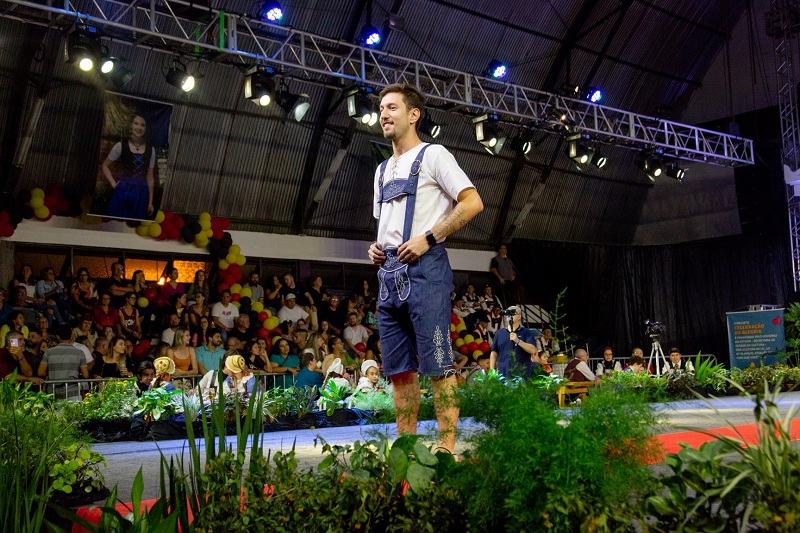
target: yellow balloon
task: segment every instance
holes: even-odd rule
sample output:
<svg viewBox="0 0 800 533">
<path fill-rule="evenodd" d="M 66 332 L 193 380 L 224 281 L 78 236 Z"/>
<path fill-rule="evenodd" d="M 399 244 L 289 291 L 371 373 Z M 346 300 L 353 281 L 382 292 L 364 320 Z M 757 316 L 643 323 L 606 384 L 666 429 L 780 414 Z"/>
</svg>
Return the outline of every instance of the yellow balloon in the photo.
<svg viewBox="0 0 800 533">
<path fill-rule="evenodd" d="M 213 230 L 209 228 L 203 231 L 204 234 L 209 240 L 212 236 L 213 238 Z"/>
<path fill-rule="evenodd" d="M 225 259 L 220 259 L 218 263 L 219 269 L 222 270 L 227 270 L 230 265 Z"/>
<path fill-rule="evenodd" d="M 236 260 L 238 256 L 229 252 L 226 257 L 226 261 L 230 264 L 233 264 L 237 262 Z"/>
<path fill-rule="evenodd" d="M 456 326 L 456 331 L 460 332 L 466 330 L 466 327 L 464 323 L 462 322 Z"/>
<path fill-rule="evenodd" d="M 29 204 L 34 210 L 44 206 L 44 202 L 42 197 L 32 197 L 29 203 Z"/>
<path fill-rule="evenodd" d="M 236 283 L 230 287 L 230 290 L 232 294 L 236 294 L 240 293 L 242 289 L 242 285 L 238 283 Z"/>
<path fill-rule="evenodd" d="M 236 263 L 241 266 L 244 266 L 246 262 L 246 257 L 243 255 L 238 255 L 236 259 Z"/>
<path fill-rule="evenodd" d="M 50 211 L 48 207 L 47 207 L 43 205 L 34 210 L 35 216 L 41 219 L 46 219 L 50 215 Z"/>
<path fill-rule="evenodd" d="M 146 308 L 149 304 L 149 300 L 147 298 L 143 297 L 139 297 L 137 301 L 138 306 L 142 308 Z"/>
<path fill-rule="evenodd" d="M 34 198 L 44 198 L 45 194 L 44 190 L 38 187 L 31 190 L 31 197 Z"/>
<path fill-rule="evenodd" d="M 259 313 L 264 310 L 264 308 L 263 303 L 257 301 L 253 303 L 252 302 L 251 309 L 253 311 Z"/>
<path fill-rule="evenodd" d="M 159 223 L 154 223 L 152 224 L 151 224 L 147 227 L 147 231 L 149 236 L 155 238 L 159 236 L 162 232 L 162 229 Z"/>
<path fill-rule="evenodd" d="M 277 335 L 272 338 L 272 342 L 273 346 L 278 342 L 280 341 L 282 337 L 278 335 Z"/>
<path fill-rule="evenodd" d="M 154 220 L 155 220 L 156 223 L 161 224 L 165 219 L 165 215 L 163 211 L 159 210 L 158 210 Z"/>
<path fill-rule="evenodd" d="M 137 235 L 141 236 L 142 237 L 146 237 L 148 234 L 148 226 L 142 225 L 138 226 L 137 226 L 135 232 L 136 230 Z"/>
<path fill-rule="evenodd" d="M 240 304 L 241 305 L 239 301 L 232 301 L 231 304 L 233 304 L 237 309 L 240 308 Z"/>
<path fill-rule="evenodd" d="M 472 354 L 473 359 L 477 360 L 478 357 L 484 354 L 483 353 L 481 350 L 475 350 Z"/>
<path fill-rule="evenodd" d="M 465 339 L 459 338 L 455 341 L 454 345 L 456 348 L 460 348 L 461 346 L 465 344 Z"/>
<path fill-rule="evenodd" d="M 198 234 L 196 237 L 194 242 L 196 246 L 200 247 L 202 248 L 207 246 L 208 244 L 208 238 L 203 235 Z"/>
<path fill-rule="evenodd" d="M 456 331 L 456 326 L 452 324 L 450 324 L 450 331 L 452 332 Z"/>
<path fill-rule="evenodd" d="M 239 255 L 241 252 L 241 248 L 238 244 L 235 244 L 231 245 L 228 251 L 229 254 Z"/>
<path fill-rule="evenodd" d="M 279 321 L 278 317 L 274 316 L 269 317 L 264 323 L 264 327 L 265 327 L 270 330 L 274 329 L 275 328 L 279 325 L 280 321 Z"/>
<path fill-rule="evenodd" d="M 269 309 L 265 309 L 266 313 L 267 313 L 268 317 L 272 317 L 273 315 L 273 314 Z"/>
<path fill-rule="evenodd" d="M 242 287 L 239 293 L 242 297 L 252 297 L 252 290 L 248 287 Z"/>
<path fill-rule="evenodd" d="M 476 340 L 472 334 L 468 334 L 463 337 L 464 342 L 468 344 Z"/>
<path fill-rule="evenodd" d="M 204 212 L 199 215 L 199 221 L 208 221 L 210 225 L 211 216 L 210 213 L 206 212 Z"/>
<path fill-rule="evenodd" d="M 464 325 L 464 326 L 466 325 L 463 317 L 459 317 L 459 323 L 460 325 Z"/>
<path fill-rule="evenodd" d="M 207 230 L 211 228 L 211 224 L 210 220 L 206 220 L 200 219 L 199 224 L 202 230 Z"/>
</svg>

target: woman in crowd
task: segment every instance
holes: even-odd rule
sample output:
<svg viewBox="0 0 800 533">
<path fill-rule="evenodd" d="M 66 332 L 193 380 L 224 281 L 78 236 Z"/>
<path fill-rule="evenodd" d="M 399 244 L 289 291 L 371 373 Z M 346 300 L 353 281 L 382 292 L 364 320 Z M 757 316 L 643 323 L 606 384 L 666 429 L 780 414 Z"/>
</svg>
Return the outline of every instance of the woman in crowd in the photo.
<svg viewBox="0 0 800 533">
<path fill-rule="evenodd" d="M 114 337 L 109 344 L 109 349 L 107 355 L 98 355 L 95 359 L 92 369 L 92 376 L 98 378 L 127 378 L 133 375 L 129 366 L 130 362 L 126 358 L 127 351 L 124 337 Z"/>
<path fill-rule="evenodd" d="M 210 315 L 210 309 L 206 304 L 206 298 L 205 294 L 201 292 L 197 292 L 195 295 L 195 302 L 187 308 L 185 315 L 190 329 L 194 328 L 195 332 L 200 325 L 202 317 L 208 318 Z"/>
<path fill-rule="evenodd" d="M 330 337 L 331 337 L 332 333 L 330 329 L 330 323 L 326 320 L 321 320 L 319 330 L 318 332 L 323 339 L 326 347 Z"/>
<path fill-rule="evenodd" d="M 52 347 L 58 344 L 58 341 L 55 335 L 50 336 L 48 332 L 49 322 L 45 316 L 39 316 L 36 320 L 36 325 L 40 330 L 43 344 L 48 348 Z"/>
<path fill-rule="evenodd" d="M 81 313 L 92 313 L 97 301 L 97 294 L 95 286 L 93 282 L 91 282 L 88 268 L 80 267 L 77 273 L 77 279 L 72 285 L 70 291 L 73 309 Z"/>
<path fill-rule="evenodd" d="M 363 320 L 364 314 L 362 308 L 360 299 L 358 293 L 352 292 L 348 298 L 347 303 L 347 311 L 346 315 L 348 315 L 352 312 L 356 312 L 359 324 Z"/>
<path fill-rule="evenodd" d="M 302 389 L 306 387 L 321 387 L 323 382 L 323 377 L 316 367 L 318 363 L 312 350 L 308 347 L 301 355 L 301 370 L 296 374 L 294 384 L 298 389 Z"/>
<path fill-rule="evenodd" d="M 250 340 L 245 343 L 243 350 L 244 358 L 247 368 L 256 373 L 272 373 L 272 366 L 265 348 L 257 341 Z"/>
<path fill-rule="evenodd" d="M 26 340 L 29 335 L 29 331 L 26 325 L 25 327 L 24 313 L 19 310 L 12 310 L 6 323 L 0 327 L 0 348 L 5 348 L 6 338 L 9 332 L 13 331 L 21 333 Z"/>
<path fill-rule="evenodd" d="M 150 288 L 149 284 L 146 281 L 144 273 L 142 270 L 136 270 L 133 274 L 132 278 L 132 282 L 134 293 L 138 296 L 142 296 L 146 290 Z"/>
<path fill-rule="evenodd" d="M 100 298 L 100 302 L 95 308 L 93 313 L 94 315 L 95 329 L 103 332 L 105 327 L 111 327 L 115 330 L 117 330 L 119 325 L 119 314 L 115 308 L 111 304 L 111 295 L 108 293 L 103 293 Z"/>
<path fill-rule="evenodd" d="M 80 336 L 86 336 L 91 344 L 94 345 L 99 335 L 92 329 L 93 320 L 91 314 L 85 314 L 79 318 L 79 321 L 77 327 L 73 328 L 73 338 L 76 338 Z"/>
<path fill-rule="evenodd" d="M 376 298 L 370 286 L 369 280 L 365 278 L 362 282 L 362 288 L 358 293 L 362 310 L 362 313 L 366 314 L 372 303 L 376 301 Z"/>
<path fill-rule="evenodd" d="M 316 331 L 309 336 L 306 351 L 310 350 L 313 355 L 316 362 L 314 369 L 315 372 L 322 374 L 322 364 L 326 356 L 326 344 L 325 340 L 321 334 Z"/>
<path fill-rule="evenodd" d="M 368 338 L 367 343 L 367 348 L 365 354 L 365 360 L 370 360 L 375 361 L 378 366 L 382 366 L 382 358 L 381 343 L 379 335 L 375 333 Z"/>
<path fill-rule="evenodd" d="M 191 345 L 196 348 L 200 346 L 205 346 L 208 341 L 207 331 L 211 329 L 209 316 L 201 316 L 199 319 L 199 324 L 191 330 L 192 334 L 191 339 Z"/>
<path fill-rule="evenodd" d="M 549 355 L 546 351 L 539 354 L 540 359 L 540 363 L 543 371 L 545 375 L 551 376 L 553 371 L 552 368 L 549 364 Z"/>
<path fill-rule="evenodd" d="M 188 286 L 186 292 L 188 302 L 197 302 L 197 294 L 203 294 L 204 299 L 208 299 L 210 292 L 209 284 L 206 279 L 206 275 L 205 271 L 201 269 L 196 271 L 193 283 Z"/>
<path fill-rule="evenodd" d="M 353 370 L 356 368 L 356 361 L 354 361 L 344 349 L 344 344 L 341 338 L 332 335 L 328 340 L 327 351 L 327 355 L 322 365 L 323 375 L 327 375 L 329 367 L 336 358 L 342 361 L 346 369 Z"/>
<path fill-rule="evenodd" d="M 361 371 L 362 377 L 360 378 L 356 388 L 356 392 L 370 392 L 378 390 L 378 384 L 380 375 L 377 363 L 373 360 L 365 360 L 361 366 Z"/>
<path fill-rule="evenodd" d="M 605 347 L 603 353 L 603 360 L 597 364 L 595 373 L 597 377 L 610 374 L 615 371 L 623 371 L 619 361 L 615 361 L 613 357 L 613 350 L 609 347 Z"/>
<path fill-rule="evenodd" d="M 165 301 L 170 302 L 173 306 L 172 298 L 174 294 L 186 292 L 183 289 L 183 284 L 178 282 L 179 277 L 179 273 L 178 269 L 173 267 L 168 272 L 168 279 L 160 288 L 160 295 Z"/>
<path fill-rule="evenodd" d="M 37 281 L 33 276 L 33 272 L 32 267 L 28 264 L 24 264 L 21 268 L 16 278 L 12 279 L 12 302 L 15 307 L 23 307 L 31 309 L 31 313 L 39 313 L 47 317 L 48 325 L 52 325 L 58 310 L 56 305 L 48 305 L 44 298 L 37 297 L 36 292 Z M 24 297 L 19 293 L 20 289 L 24 292 Z"/>
<path fill-rule="evenodd" d="M 196 359 L 195 349 L 190 344 L 190 332 L 186 329 L 178 328 L 175 333 L 174 341 L 171 350 L 167 355 L 173 360 L 176 369 L 174 373 L 175 377 L 198 375 L 198 365 Z"/>
<path fill-rule="evenodd" d="M 377 301 L 373 299 L 366 309 L 366 313 L 364 317 L 363 324 L 375 335 L 378 331 L 377 303 Z"/>
<path fill-rule="evenodd" d="M 142 338 L 141 317 L 136 306 L 137 295 L 133 292 L 126 294 L 125 303 L 118 311 L 121 331 L 124 336 L 135 343 Z"/>
<path fill-rule="evenodd" d="M 264 307 L 270 310 L 274 315 L 283 305 L 281 293 L 282 285 L 278 276 L 272 275 L 274 276 L 268 277 L 270 283 L 265 285 Z"/>
<path fill-rule="evenodd" d="M 169 300 L 171 307 L 167 314 L 171 314 L 173 312 L 178 316 L 180 323 L 188 326 L 188 316 L 187 314 L 188 310 L 186 293 L 180 292 L 172 295 Z"/>
<path fill-rule="evenodd" d="M 21 268 L 16 277 L 12 281 L 12 289 L 21 286 L 26 289 L 26 300 L 30 303 L 37 302 L 35 291 L 37 282 L 33 276 L 33 272 L 32 267 L 28 264 L 24 264 Z"/>
<path fill-rule="evenodd" d="M 156 371 L 153 362 L 146 360 L 141 362 L 137 368 L 137 395 L 140 396 L 144 392 L 151 389 L 154 380 L 156 376 Z"/>
</svg>

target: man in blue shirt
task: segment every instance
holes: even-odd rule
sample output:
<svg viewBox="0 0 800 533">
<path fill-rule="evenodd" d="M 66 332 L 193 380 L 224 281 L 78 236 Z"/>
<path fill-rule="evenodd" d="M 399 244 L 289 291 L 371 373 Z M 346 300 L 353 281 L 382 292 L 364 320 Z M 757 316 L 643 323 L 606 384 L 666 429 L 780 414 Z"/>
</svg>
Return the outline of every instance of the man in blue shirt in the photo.
<svg viewBox="0 0 800 533">
<path fill-rule="evenodd" d="M 226 352 L 222 345 L 222 339 L 219 330 L 212 328 L 208 330 L 206 337 L 207 339 L 207 345 L 200 346 L 195 349 L 196 358 L 201 376 L 210 371 L 220 371 L 220 361 L 224 358 Z"/>
<path fill-rule="evenodd" d="M 537 353 L 535 337 L 533 331 L 520 325 L 522 318 L 516 306 L 510 306 L 507 311 L 511 314 L 508 326 L 500 329 L 496 332 L 492 343 L 490 357 L 490 368 L 497 369 L 504 377 L 509 377 L 513 366 L 520 367 L 522 372 L 530 363 L 530 356 Z"/>
</svg>

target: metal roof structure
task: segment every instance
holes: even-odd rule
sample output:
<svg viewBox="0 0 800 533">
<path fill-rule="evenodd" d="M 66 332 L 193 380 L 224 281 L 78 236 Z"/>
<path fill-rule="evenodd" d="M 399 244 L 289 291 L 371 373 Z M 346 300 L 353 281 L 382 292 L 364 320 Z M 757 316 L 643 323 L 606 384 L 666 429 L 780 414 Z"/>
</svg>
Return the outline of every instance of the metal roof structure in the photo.
<svg viewBox="0 0 800 533">
<path fill-rule="evenodd" d="M 450 149 L 480 191 L 486 208 L 482 215 L 450 238 L 455 246 L 480 249 L 513 237 L 623 244 L 632 242 L 647 194 L 653 185 L 634 163 L 642 150 L 653 150 L 674 160 L 729 166 L 753 163 L 752 141 L 654 115 L 667 104 L 678 117 L 746 7 L 715 2 L 625 0 L 590 2 L 555 0 L 546 2 L 476 1 L 465 6 L 446 0 L 283 1 L 286 18 L 281 26 L 256 19 L 258 3 L 233 0 L 202 5 L 176 0 L 87 0 L 52 2 L 0 1 L 1 69 L 28 76 L 29 89 L 0 93 L 0 133 L 9 138 L 22 119 L 15 110 L 38 94 L 47 95 L 38 131 L 17 186 L 45 186 L 56 183 L 91 192 L 95 169 L 104 94 L 104 85 L 54 58 L 63 50 L 64 32 L 77 21 L 100 28 L 110 54 L 125 58 L 135 77 L 122 93 L 174 104 L 170 140 L 170 175 L 162 207 L 191 214 L 206 211 L 233 219 L 236 229 L 369 240 L 374 230 L 371 209 L 372 141 L 383 142 L 379 130 L 357 124 L 346 113 L 343 94 L 356 85 L 377 88 L 399 80 L 417 84 L 429 98 L 429 115 L 444 127 L 438 141 Z M 302 123 L 288 120 L 277 107 L 259 108 L 242 97 L 243 69 L 254 64 L 270 65 L 292 92 L 306 92 L 313 107 Z M 566 130 L 582 133 L 610 157 L 603 169 L 577 168 L 564 152 Z M 484 113 L 496 114 L 509 142 L 499 155 L 488 154 L 476 140 L 472 119 Z M 195 91 L 184 96 L 164 81 L 164 71 L 176 57 L 202 76 Z M 369 7 L 385 38 L 378 51 L 354 44 Z M 561 87 L 570 85 L 603 87 L 603 106 L 563 95 Z M 493 81 L 483 73 L 493 59 L 501 59 L 510 69 L 508 82 Z M 516 137 L 528 139 L 535 148 L 526 155 L 511 148 Z M 555 119 L 553 109 L 565 112 L 567 119 Z"/>
</svg>

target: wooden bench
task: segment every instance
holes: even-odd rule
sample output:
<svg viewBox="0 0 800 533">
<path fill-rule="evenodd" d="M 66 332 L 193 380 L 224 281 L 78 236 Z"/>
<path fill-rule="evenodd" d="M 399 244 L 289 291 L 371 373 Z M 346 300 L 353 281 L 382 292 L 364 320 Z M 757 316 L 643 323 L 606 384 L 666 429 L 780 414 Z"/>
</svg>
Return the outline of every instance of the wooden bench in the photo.
<svg viewBox="0 0 800 533">
<path fill-rule="evenodd" d="M 594 382 L 585 381 L 581 382 L 567 382 L 560 387 L 557 392 L 559 407 L 566 407 L 566 396 L 572 394 L 580 394 L 581 401 L 584 401 L 589 391 L 589 387 L 594 385 Z"/>
</svg>

